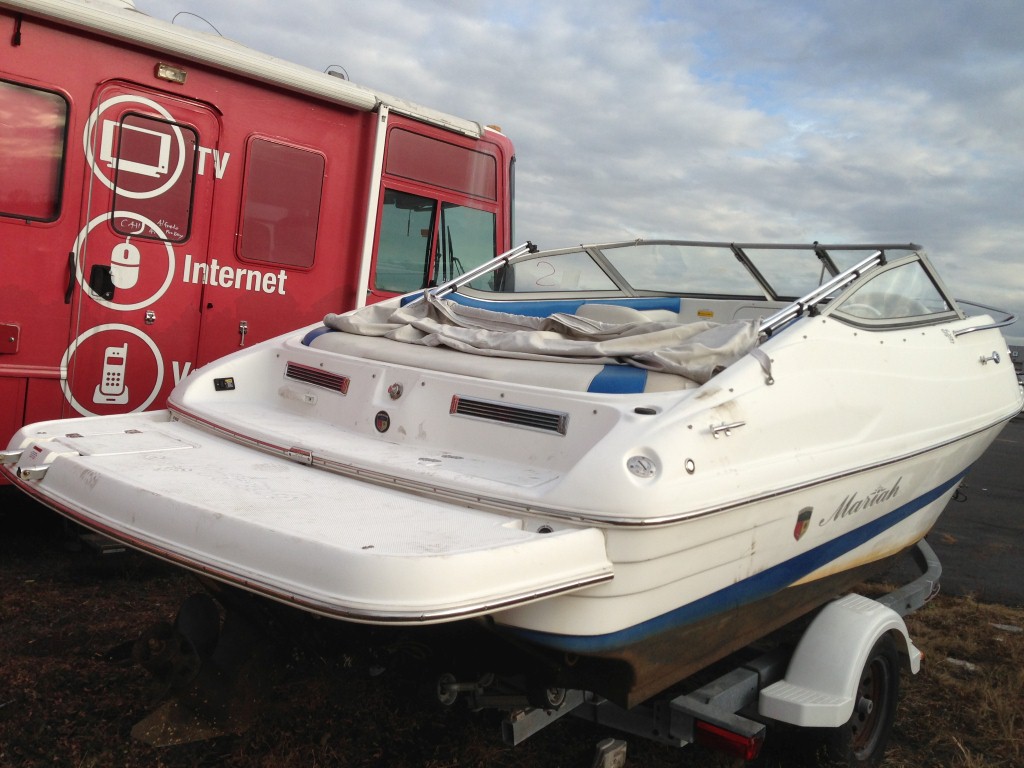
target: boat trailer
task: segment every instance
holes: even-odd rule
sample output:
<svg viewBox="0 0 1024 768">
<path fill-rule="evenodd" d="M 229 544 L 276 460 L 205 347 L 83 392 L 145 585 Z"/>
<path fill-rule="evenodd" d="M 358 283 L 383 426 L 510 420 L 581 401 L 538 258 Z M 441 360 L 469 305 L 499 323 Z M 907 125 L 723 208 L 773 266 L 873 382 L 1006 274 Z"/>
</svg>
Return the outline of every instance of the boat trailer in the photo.
<svg viewBox="0 0 1024 768">
<path fill-rule="evenodd" d="M 901 666 L 917 673 L 921 656 L 908 635 L 903 619 L 937 595 L 942 564 L 924 539 L 910 550 L 920 574 L 903 586 L 873 599 L 850 593 L 825 605 L 806 623 L 797 622 L 769 637 L 784 637 L 773 646 L 759 642 L 640 705 L 626 709 L 590 691 L 530 686 L 519 677 L 488 674 L 466 681 L 449 672 L 439 673 L 432 687 L 437 701 L 447 707 L 462 701 L 473 710 L 502 711 L 501 736 L 512 747 L 568 715 L 675 748 L 696 744 L 748 761 L 757 758 L 772 722 L 823 729 L 828 750 L 850 764 L 870 764 L 882 754 L 893 721 Z M 271 645 L 288 641 L 280 632 L 272 632 L 246 595 L 239 599 L 203 579 L 209 590 L 186 599 L 173 624 L 159 624 L 119 650 L 163 681 L 162 704 L 132 729 L 132 737 L 155 746 L 169 746 L 245 730 L 255 717 Z M 598 743 L 593 768 L 623 768 L 628 744 L 623 739 L 608 738 Z M 222 624 L 214 598 L 225 607 Z M 678 692 L 686 684 L 698 686 L 687 692 Z"/>
<path fill-rule="evenodd" d="M 436 685 L 439 702 L 449 706 L 462 696 L 473 709 L 499 709 L 508 712 L 502 723 L 502 739 L 515 746 L 568 714 L 627 733 L 674 747 L 699 744 L 745 760 L 753 760 L 760 752 L 770 722 L 832 729 L 840 738 L 839 750 L 852 751 L 857 762 L 882 753 L 895 712 L 899 669 L 879 670 L 879 648 L 895 645 L 909 669 L 917 673 L 921 656 L 908 637 L 902 618 L 919 609 L 938 594 L 941 564 L 931 547 L 922 539 L 911 552 L 921 575 L 905 585 L 874 600 L 850 593 L 821 608 L 794 646 L 774 648 L 736 666 L 688 693 L 658 697 L 628 710 L 588 691 L 551 689 L 545 706 L 524 705 L 522 695 L 502 693 L 500 683 L 490 676 L 465 684 L 443 674 Z M 625 764 L 626 744 L 610 738 L 598 745 L 594 768 L 617 768 Z"/>
</svg>

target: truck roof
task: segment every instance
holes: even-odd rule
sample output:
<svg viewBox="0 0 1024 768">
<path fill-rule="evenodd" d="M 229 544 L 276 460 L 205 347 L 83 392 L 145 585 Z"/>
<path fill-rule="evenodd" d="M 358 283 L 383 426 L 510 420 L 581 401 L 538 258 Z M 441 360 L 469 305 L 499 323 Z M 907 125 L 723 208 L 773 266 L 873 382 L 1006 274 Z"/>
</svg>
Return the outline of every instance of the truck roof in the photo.
<svg viewBox="0 0 1024 768">
<path fill-rule="evenodd" d="M 208 65 L 243 77 L 363 111 L 373 111 L 383 104 L 395 112 L 469 136 L 480 137 L 485 129 L 480 123 L 457 117 L 364 87 L 338 77 L 302 66 L 250 48 L 224 37 L 182 27 L 150 16 L 135 8 L 133 0 L 0 0 L 0 6 L 135 45 L 183 60 Z"/>
</svg>

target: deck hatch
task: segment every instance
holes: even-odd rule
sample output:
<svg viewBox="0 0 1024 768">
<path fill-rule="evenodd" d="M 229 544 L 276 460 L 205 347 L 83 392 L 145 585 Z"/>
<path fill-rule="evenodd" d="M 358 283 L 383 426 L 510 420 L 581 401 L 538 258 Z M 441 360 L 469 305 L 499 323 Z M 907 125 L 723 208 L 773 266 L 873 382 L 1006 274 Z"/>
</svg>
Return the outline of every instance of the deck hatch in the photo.
<svg viewBox="0 0 1024 768">
<path fill-rule="evenodd" d="M 454 395 L 451 402 L 450 414 L 500 423 L 508 425 L 565 435 L 567 431 L 568 417 L 567 413 L 507 404 L 488 400 Z"/>
<path fill-rule="evenodd" d="M 288 361 L 286 369 L 286 377 L 295 380 L 308 384 L 344 394 L 348 392 L 350 378 L 320 369 Z"/>
</svg>

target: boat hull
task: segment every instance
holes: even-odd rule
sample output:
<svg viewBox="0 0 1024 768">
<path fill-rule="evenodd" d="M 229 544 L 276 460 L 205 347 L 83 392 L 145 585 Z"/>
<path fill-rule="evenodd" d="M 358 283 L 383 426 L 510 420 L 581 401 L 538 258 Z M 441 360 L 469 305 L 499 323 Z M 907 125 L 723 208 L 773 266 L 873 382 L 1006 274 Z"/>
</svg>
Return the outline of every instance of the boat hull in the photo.
<svg viewBox="0 0 1024 768">
<path fill-rule="evenodd" d="M 744 578 L 729 581 L 730 560 L 707 561 L 708 544 L 695 545 L 705 559 L 699 571 L 666 587 L 665 603 L 679 606 L 622 630 L 588 636 L 522 629 L 530 626 L 591 626 L 608 615 L 627 610 L 639 599 L 617 581 L 580 593 L 493 615 L 498 628 L 531 645 L 548 649 L 558 664 L 556 685 L 593 690 L 624 707 L 634 706 L 700 670 L 810 612 L 885 570 L 927 534 L 958 486 L 970 462 L 984 451 L 998 428 L 945 448 L 941 456 L 925 454 L 914 462 L 936 465 L 939 473 L 954 471 L 953 476 L 925 493 L 901 503 L 879 504 L 870 519 L 863 519 L 836 535 Z M 816 489 L 813 495 L 831 497 L 852 485 L 862 486 L 869 476 L 857 475 L 841 483 Z M 738 552 L 748 548 L 752 531 L 745 531 L 720 550 Z M 836 524 L 834 517 L 845 508 L 841 505 L 819 517 L 811 516 L 804 531 L 821 522 Z M 796 533 L 804 526 L 797 513 L 779 520 L 791 523 L 788 538 L 796 548 Z M 791 509 L 806 509 L 807 493 L 790 500 Z M 905 464 L 891 467 L 903 479 L 912 471 Z M 616 574 L 626 569 L 622 563 L 615 562 Z M 701 596 L 687 603 L 685 594 Z M 610 596 L 617 587 L 621 594 Z"/>
<path fill-rule="evenodd" d="M 537 644 L 538 636 L 512 633 L 519 642 L 532 645 L 544 662 L 533 666 L 548 673 L 539 685 L 592 691 L 627 709 L 641 703 L 731 654 L 806 616 L 833 599 L 849 591 L 866 580 L 883 572 L 900 558 L 901 552 L 881 559 L 809 582 L 788 587 L 769 595 L 646 635 L 616 649 L 586 653 L 552 651 L 549 645 Z"/>
</svg>

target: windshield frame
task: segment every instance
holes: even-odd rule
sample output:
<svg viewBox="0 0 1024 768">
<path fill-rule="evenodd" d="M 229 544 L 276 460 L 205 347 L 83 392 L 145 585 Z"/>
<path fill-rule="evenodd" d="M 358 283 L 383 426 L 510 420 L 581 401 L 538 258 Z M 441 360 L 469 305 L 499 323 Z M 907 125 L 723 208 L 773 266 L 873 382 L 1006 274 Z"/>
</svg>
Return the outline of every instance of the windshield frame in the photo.
<svg viewBox="0 0 1024 768">
<path fill-rule="evenodd" d="M 895 253 L 900 257 L 919 253 L 921 247 L 914 244 L 846 244 L 736 243 L 658 239 L 600 243 L 516 254 L 507 268 L 523 270 L 524 263 L 532 261 L 540 263 L 570 254 L 587 255 L 606 283 L 604 287 L 596 288 L 592 279 L 589 287 L 559 286 L 557 282 L 536 290 L 524 290 L 499 279 L 492 281 L 498 289 L 484 289 L 478 281 L 471 288 L 468 281 L 454 281 L 454 287 L 477 298 L 499 300 L 512 297 L 516 299 L 594 296 L 602 297 L 667 295 L 684 297 L 729 298 L 790 302 L 805 297 L 844 272 L 843 268 L 861 262 L 865 256 L 881 251 L 884 263 L 887 253 Z M 630 269 L 622 257 L 640 248 L 649 249 L 664 248 L 666 253 L 678 248 L 680 254 L 720 249 L 735 270 L 729 277 L 733 284 L 723 284 L 718 290 L 710 289 L 687 290 L 663 283 L 656 287 L 636 285 L 637 279 L 630 281 Z M 800 292 L 778 288 L 768 275 L 777 268 L 768 268 L 764 262 L 776 252 L 789 252 L 787 258 L 806 254 L 808 264 L 813 264 L 813 270 L 805 270 L 807 290 Z M 499 257 L 492 270 L 506 269 L 506 262 Z M 742 275 L 743 286 L 736 283 L 736 275 Z M 929 264 L 928 272 L 937 281 Z M 948 299 L 948 291 L 941 290 Z"/>
</svg>

